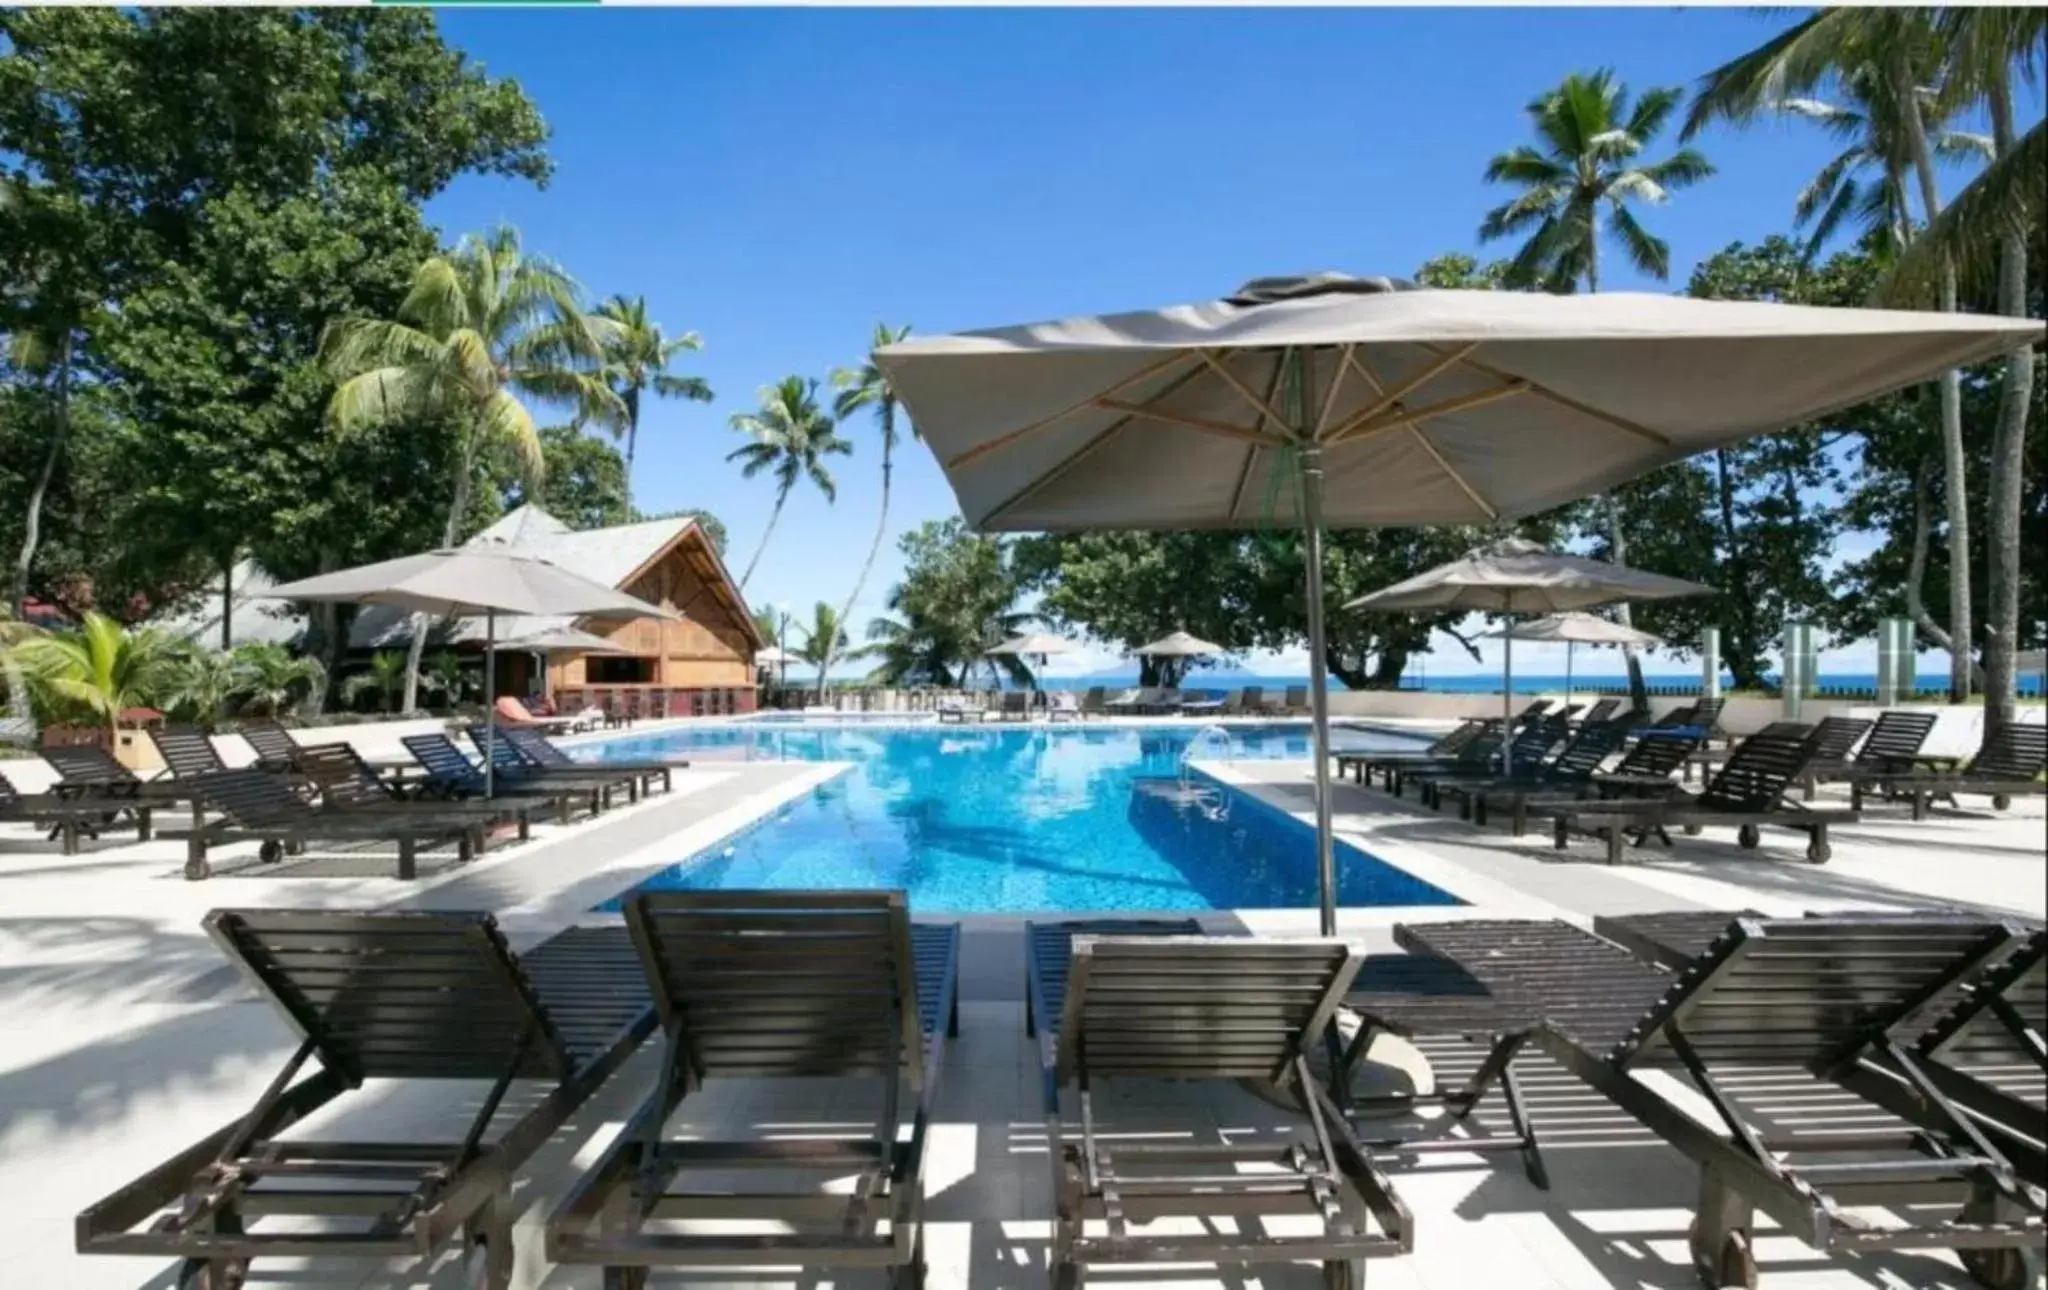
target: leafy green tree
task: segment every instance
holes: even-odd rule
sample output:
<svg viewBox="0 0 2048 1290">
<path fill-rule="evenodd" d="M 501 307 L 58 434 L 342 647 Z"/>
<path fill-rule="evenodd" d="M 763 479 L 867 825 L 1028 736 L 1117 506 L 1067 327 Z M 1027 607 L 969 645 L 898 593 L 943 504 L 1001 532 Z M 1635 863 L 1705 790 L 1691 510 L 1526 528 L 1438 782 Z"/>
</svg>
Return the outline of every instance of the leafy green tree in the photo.
<svg viewBox="0 0 2048 1290">
<path fill-rule="evenodd" d="M 76 630 L 45 632 L 25 640 L 13 651 L 29 676 L 58 707 L 82 711 L 116 731 L 123 710 L 162 704 L 171 692 L 183 643 L 160 629 L 129 630 L 105 615 L 88 611 Z"/>
<path fill-rule="evenodd" d="M 1942 106 L 1928 90 L 1940 73 L 1942 45 L 1931 10 L 1915 8 L 1837 8 L 1822 9 L 1704 77 L 1685 125 L 1688 135 L 1717 118 L 1743 124 L 1832 88 L 1872 106 L 1853 127 L 1870 132 L 1868 155 L 1883 162 L 1888 209 L 1912 175 L 1923 222 L 1934 220 L 1942 210 L 1935 164 Z M 1959 373 L 1951 371 L 1939 383 L 1942 467 L 1949 517 L 1948 544 L 1951 566 L 1967 569 L 1971 563 Z M 1972 688 L 1973 607 L 1968 577 L 1951 580 L 1947 631 L 1924 618 L 1919 627 L 1951 653 L 1951 698 L 1960 702 Z M 1944 257 L 1937 269 L 1937 308 L 1946 312 L 1958 308 L 1957 280 L 1953 264 Z M 1903 241 L 1906 231 L 1901 221 L 1892 241 Z"/>
<path fill-rule="evenodd" d="M 330 421 L 344 434 L 405 423 L 448 426 L 458 445 L 454 485 L 442 539 L 444 546 L 457 543 L 476 461 L 488 449 L 510 454 L 531 483 L 545 470 L 541 442 L 525 400 L 571 406 L 583 420 L 610 426 L 624 414 L 619 399 L 591 368 L 600 358 L 599 335 L 581 309 L 578 286 L 559 265 L 523 250 L 517 230 L 503 224 L 487 234 L 467 236 L 454 252 L 422 263 L 395 319 L 348 318 L 331 327 L 322 345 L 323 362 L 340 383 L 329 405 Z M 426 634 L 425 615 L 415 615 L 407 661 L 404 706 L 409 711 L 416 701 L 418 665 Z"/>
<path fill-rule="evenodd" d="M 196 646 L 181 651 L 170 669 L 163 696 L 166 711 L 179 720 L 210 730 L 216 725 L 240 691 L 241 680 L 231 656 L 226 652 Z"/>
<path fill-rule="evenodd" d="M 414 673 L 404 651 L 382 649 L 372 655 L 363 671 L 349 677 L 341 685 L 341 697 L 346 704 L 358 705 L 367 697 L 374 699 L 379 710 L 393 709 L 398 698 L 409 688 L 408 681 Z M 409 703 L 397 709 L 403 711 L 414 710 Z"/>
<path fill-rule="evenodd" d="M 901 536 L 898 545 L 905 558 L 905 577 L 890 593 L 887 603 L 892 615 L 871 620 L 866 632 L 881 663 L 875 675 L 886 683 L 921 681 L 941 685 L 964 683 L 978 667 L 1023 682 L 1030 674 L 1019 659 L 987 657 L 987 650 L 1027 629 L 1038 617 L 1019 606 L 1027 584 L 1011 542 L 969 532 L 958 517 L 942 521 L 928 521 Z"/>
<path fill-rule="evenodd" d="M 427 660 L 422 682 L 430 692 L 442 696 L 443 701 L 451 710 L 459 706 L 468 695 L 480 692 L 480 686 L 465 670 L 459 657 L 452 650 L 442 649 Z"/>
<path fill-rule="evenodd" d="M 1639 224 L 1629 203 L 1663 204 L 1669 193 L 1709 178 L 1715 170 L 1701 153 L 1687 147 L 1658 162 L 1639 160 L 1681 101 L 1681 90 L 1654 88 L 1632 103 L 1629 91 L 1607 71 L 1570 74 L 1559 87 L 1532 100 L 1527 110 L 1541 146 L 1523 145 L 1493 158 L 1484 174 L 1488 182 L 1515 185 L 1521 192 L 1486 215 L 1479 230 L 1482 241 L 1527 235 L 1505 275 L 1507 285 L 1561 292 L 1598 290 L 1603 216 L 1606 235 L 1616 240 L 1638 271 L 1662 281 L 1669 276 L 1669 246 Z M 1611 559 L 1628 563 L 1622 511 L 1610 495 L 1602 500 Z M 1631 648 L 1626 653 L 1632 693 L 1637 709 L 1648 705 L 1639 659 Z M 1618 615 L 1625 626 L 1631 622 L 1630 608 L 1623 604 Z"/>
<path fill-rule="evenodd" d="M 849 619 L 868 580 L 887 531 L 893 480 L 893 455 L 898 437 L 897 418 L 901 405 L 872 354 L 879 349 L 907 338 L 911 328 L 877 324 L 870 346 L 869 357 L 857 368 L 834 369 L 830 379 L 836 390 L 833 413 L 841 426 L 863 411 L 872 411 L 880 436 L 881 493 L 875 532 L 860 570 L 838 613 L 840 620 Z"/>
<path fill-rule="evenodd" d="M 817 399 L 818 381 L 791 375 L 758 391 L 759 405 L 757 411 L 732 415 L 731 428 L 749 436 L 751 441 L 728 454 L 727 460 L 740 461 L 746 479 L 771 470 L 777 484 L 776 500 L 762 538 L 738 583 L 743 591 L 766 548 L 790 493 L 799 482 L 807 478 L 829 502 L 836 500 L 836 486 L 824 459 L 831 455 L 850 455 L 853 446 L 836 434 L 834 420 L 824 412 Z"/>
<path fill-rule="evenodd" d="M 714 394 L 703 378 L 674 375 L 667 367 L 678 355 L 700 351 L 703 341 L 694 331 L 671 338 L 648 316 L 646 298 L 615 295 L 598 307 L 597 314 L 602 346 L 602 377 L 622 404 L 623 416 L 617 424 L 626 444 L 624 461 L 629 502 L 643 395 L 650 391 L 657 396 L 710 403 Z"/>
<path fill-rule="evenodd" d="M 627 500 L 627 473 L 624 459 L 616 448 L 571 426 L 556 426 L 539 429 L 545 471 L 536 493 L 529 493 L 530 483 L 514 475 L 503 491 L 507 510 L 531 500 L 575 530 L 585 530 L 629 523 L 634 517 Z"/>
</svg>

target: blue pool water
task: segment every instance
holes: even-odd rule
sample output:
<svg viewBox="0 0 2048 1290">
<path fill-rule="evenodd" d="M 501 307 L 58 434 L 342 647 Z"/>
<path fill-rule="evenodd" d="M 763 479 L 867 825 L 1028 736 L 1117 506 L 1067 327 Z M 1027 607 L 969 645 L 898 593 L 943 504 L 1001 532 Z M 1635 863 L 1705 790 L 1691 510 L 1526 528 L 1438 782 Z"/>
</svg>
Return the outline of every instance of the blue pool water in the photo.
<svg viewBox="0 0 2048 1290">
<path fill-rule="evenodd" d="M 656 889 L 899 887 L 907 890 L 913 908 L 923 912 L 971 913 L 1315 907 L 1316 885 L 1312 830 L 1291 816 L 1198 774 L 1184 784 L 1180 764 L 1197 727 L 890 727 L 735 724 L 612 740 L 582 752 L 592 760 L 687 756 L 700 763 L 754 758 L 852 762 L 854 768 L 766 819 L 642 883 Z M 1456 898 L 1341 841 L 1338 847 L 1340 905 L 1456 905 Z M 1309 735 L 1302 725 L 1232 728 L 1227 749 L 1212 732 L 1198 756 L 1307 759 Z M 1398 737 L 1342 732 L 1338 747 L 1410 745 Z"/>
</svg>

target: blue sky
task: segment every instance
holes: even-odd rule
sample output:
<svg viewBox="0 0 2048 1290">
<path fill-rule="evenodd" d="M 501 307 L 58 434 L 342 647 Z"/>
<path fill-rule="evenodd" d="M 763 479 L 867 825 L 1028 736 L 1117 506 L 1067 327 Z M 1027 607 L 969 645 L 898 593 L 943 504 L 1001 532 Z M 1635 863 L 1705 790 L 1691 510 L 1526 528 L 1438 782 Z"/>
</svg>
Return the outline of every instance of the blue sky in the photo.
<svg viewBox="0 0 2048 1290">
<path fill-rule="evenodd" d="M 693 366 L 718 393 L 715 404 L 657 404 L 643 417 L 636 496 L 644 510 L 703 505 L 726 520 L 736 574 L 759 539 L 774 497 L 769 480 L 743 481 L 723 457 L 741 441 L 726 423 L 765 383 L 857 362 L 878 320 L 932 332 L 1213 297 L 1254 275 L 1326 268 L 1405 274 L 1433 254 L 1480 249 L 1476 224 L 1503 195 L 1480 181 L 1488 157 L 1526 139 L 1524 104 L 1572 70 L 1612 67 L 1630 86 L 1687 85 L 1788 21 L 1743 10 L 646 10 L 610 9 L 443 11 L 444 35 L 496 74 L 518 78 L 552 125 L 557 174 L 549 188 L 469 177 L 434 202 L 429 213 L 450 237 L 504 219 L 521 227 L 531 248 L 558 258 L 596 294 L 642 293 L 667 329 L 700 331 L 706 347 Z M 1674 286 L 1707 253 L 1788 228 L 1794 194 L 1831 153 L 1830 140 L 1808 126 L 1774 123 L 1699 139 L 1720 175 L 1640 218 L 1672 246 Z M 880 461 L 872 425 L 847 426 L 857 455 L 836 461 L 837 505 L 804 488 L 793 496 L 747 593 L 797 610 L 846 596 L 877 518 Z M 890 539 L 854 615 L 856 629 L 877 612 L 900 569 L 893 534 L 957 510 L 934 460 L 915 443 L 899 447 Z M 1429 660 L 1433 672 L 1485 670 L 1454 647 Z M 1617 266 L 1606 286 L 1654 289 Z"/>
</svg>

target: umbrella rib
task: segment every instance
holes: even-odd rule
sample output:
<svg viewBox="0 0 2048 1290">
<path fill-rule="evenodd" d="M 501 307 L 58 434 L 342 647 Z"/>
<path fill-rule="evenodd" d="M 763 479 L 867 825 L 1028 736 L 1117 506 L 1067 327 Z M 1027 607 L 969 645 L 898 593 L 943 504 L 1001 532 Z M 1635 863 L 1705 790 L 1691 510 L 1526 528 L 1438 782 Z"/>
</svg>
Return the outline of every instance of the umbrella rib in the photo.
<svg viewBox="0 0 2048 1290">
<path fill-rule="evenodd" d="M 1363 379 L 1376 395 L 1384 395 L 1384 386 L 1373 373 L 1363 357 L 1357 353 L 1354 346 L 1346 346 L 1346 364 Z"/>
<path fill-rule="evenodd" d="M 1253 444 L 1247 447 L 1245 458 L 1232 494 L 1227 516 L 1234 520 L 1238 515 L 1255 466 L 1263 445 Z M 1276 361 L 1273 365 L 1272 374 L 1267 387 L 1266 402 L 1270 403 L 1279 387 L 1285 371 L 1285 362 Z"/>
<path fill-rule="evenodd" d="M 1488 521 L 1498 520 L 1501 516 L 1498 508 L 1488 502 L 1462 474 L 1454 468 L 1418 425 L 1410 422 L 1408 426 L 1409 432 L 1417 443 L 1461 491 L 1477 506 Z"/>
<path fill-rule="evenodd" d="M 1477 408 L 1517 394 L 1528 392 L 1528 383 L 1517 379 L 1506 385 L 1493 387 L 1454 397 L 1422 407 L 1398 412 L 1378 421 L 1354 421 L 1331 437 L 1329 442 L 1333 444 L 1349 442 L 1386 430 Z"/>
<path fill-rule="evenodd" d="M 1178 362 L 1185 360 L 1189 355 L 1184 351 L 1175 351 L 1102 389 L 1053 414 L 1013 429 L 968 449 L 944 462 L 944 468 L 949 471 L 972 462 L 987 454 L 1009 446 L 1025 436 L 1083 411 Z"/>
<path fill-rule="evenodd" d="M 1324 438 L 1329 442 L 1340 442 L 1351 434 L 1356 426 L 1369 422 L 1397 406 L 1403 397 L 1429 382 L 1463 360 L 1478 348 L 1478 342 L 1472 342 L 1446 354 L 1440 354 L 1437 361 L 1384 393 L 1378 401 L 1357 413 Z"/>
<path fill-rule="evenodd" d="M 1347 343 L 1340 348 L 1338 362 L 1318 416 L 1311 440 L 1320 442 L 1328 426 L 1355 348 L 1353 344 Z"/>
<path fill-rule="evenodd" d="M 1101 432 L 1083 444 L 1066 458 L 985 513 L 982 524 L 995 520 L 1063 477 L 1066 473 L 1129 425 L 1132 419 L 1128 414 L 1112 422 Z M 1184 386 L 1205 369 L 1198 365 L 1190 368 L 1169 382 L 1154 398 L 1163 398 Z"/>
<path fill-rule="evenodd" d="M 1551 389 L 1539 382 L 1512 374 L 1469 357 L 1459 359 L 1466 366 L 1502 381 L 1521 380 L 1532 395 L 1666 448 L 1674 446 L 1671 438 L 1651 428 L 1584 403 Z M 1442 352 L 1434 347 L 1425 345 L 1432 352 Z"/>
<path fill-rule="evenodd" d="M 1202 350 L 1197 352 L 1203 362 L 1260 414 L 1260 419 L 1285 428 L 1286 421 L 1269 403 L 1244 383 L 1211 350 Z"/>
<path fill-rule="evenodd" d="M 1276 447 L 1288 447 L 1288 440 L 1259 432 L 1253 428 L 1193 416 L 1189 414 L 1168 412 L 1144 405 L 1126 403 L 1114 400 L 1098 399 L 1094 406 L 1130 417 L 1155 421 L 1222 437 Z"/>
</svg>

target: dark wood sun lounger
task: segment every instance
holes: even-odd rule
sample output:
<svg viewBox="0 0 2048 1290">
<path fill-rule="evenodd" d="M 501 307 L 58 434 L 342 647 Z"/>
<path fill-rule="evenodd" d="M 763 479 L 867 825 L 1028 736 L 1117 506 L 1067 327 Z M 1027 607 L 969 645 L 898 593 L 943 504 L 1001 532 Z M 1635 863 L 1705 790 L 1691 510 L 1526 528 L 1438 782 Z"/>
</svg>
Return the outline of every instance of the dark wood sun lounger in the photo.
<svg viewBox="0 0 2048 1290">
<path fill-rule="evenodd" d="M 58 772 L 60 778 L 51 790 L 58 795 L 118 804 L 117 809 L 139 811 L 142 803 L 169 804 L 191 802 L 195 826 L 200 822 L 200 808 L 191 785 L 166 776 L 144 780 L 114 758 L 104 747 L 83 744 L 40 748 L 40 756 Z"/>
<path fill-rule="evenodd" d="M 2003 958 L 1992 963 L 1931 1019 L 1904 1032 L 1926 1075 L 1964 1110 L 1973 1115 L 2028 1178 L 2048 1176 L 2048 1051 L 2043 1039 L 2048 1030 L 2048 934 L 2034 927 L 2014 930 Z M 1595 918 L 1594 931 L 1643 960 L 1672 971 L 1683 971 L 1735 921 L 1762 917 L 1753 911 L 1690 910 Z M 1833 915 L 1908 924 L 1927 915 L 1925 914 Z"/>
<path fill-rule="evenodd" d="M 657 779 L 663 791 L 672 791 L 674 770 L 690 768 L 689 760 L 682 758 L 658 760 L 607 760 L 596 763 L 581 762 L 571 757 L 549 737 L 537 731 L 515 729 L 505 733 L 513 748 L 535 765 L 543 768 L 604 770 L 639 776 L 649 790 Z"/>
<path fill-rule="evenodd" d="M 407 796 L 396 784 L 380 777 L 348 743 L 297 746 L 293 765 L 319 796 L 320 806 L 376 817 L 400 819 L 443 818 L 516 825 L 521 842 L 529 839 L 534 799 L 524 798 L 425 800 Z"/>
<path fill-rule="evenodd" d="M 1846 753 L 1831 757 L 1823 750 L 1799 780 L 1806 799 L 1811 801 L 1821 783 L 1839 781 L 1862 775 L 1900 774 L 1912 770 L 1923 746 L 1937 721 L 1937 714 L 1929 711 L 1888 710 L 1880 713 L 1852 757 Z"/>
<path fill-rule="evenodd" d="M 1496 804 L 1505 801 L 1510 811 L 1510 829 L 1517 837 L 1525 832 L 1529 814 L 1570 809 L 1587 800 L 1665 798 L 1680 791 L 1680 786 L 1672 777 L 1697 745 L 1697 736 L 1657 732 L 1637 741 L 1611 770 L 1594 770 L 1575 783 L 1557 778 L 1535 785 L 1496 783 L 1476 792 L 1470 815 L 1475 823 L 1485 825 Z M 1625 733 L 1617 741 L 1626 744 Z"/>
<path fill-rule="evenodd" d="M 460 861 L 467 861 L 488 844 L 488 822 L 473 815 L 434 814 L 431 804 L 423 804 L 420 815 L 387 815 L 313 806 L 297 795 L 283 778 L 250 768 L 210 774 L 190 781 L 202 805 L 220 813 L 224 818 L 188 832 L 187 877 L 202 878 L 209 874 L 207 855 L 212 846 L 239 841 L 259 841 L 261 861 L 272 863 L 314 841 L 392 843 L 398 850 L 396 877 L 408 880 L 416 876 L 416 853 L 419 846 L 454 842 Z"/>
<path fill-rule="evenodd" d="M 273 720 L 245 721 L 237 731 L 256 753 L 258 768 L 273 771 L 291 770 L 299 743 L 284 726 Z"/>
<path fill-rule="evenodd" d="M 624 913 L 660 1018 L 665 1049 L 656 1085 L 604 1155 L 574 1186 L 547 1223 L 546 1250 L 552 1262 L 604 1266 L 607 1287 L 640 1288 L 652 1267 L 891 1269 L 899 1286 L 923 1284 L 923 1159 L 933 1096 L 956 999 L 958 925 L 913 927 L 902 892 L 647 892 L 627 900 Z M 720 1142 L 664 1139 L 664 1127 L 680 1104 L 711 1080 L 798 1077 L 880 1080 L 872 1134 Z M 698 1191 L 677 1189 L 705 1171 L 720 1175 L 748 1169 L 857 1178 L 849 1194 L 800 1193 L 787 1187 L 736 1193 L 729 1183 Z M 652 1220 L 755 1219 L 783 1228 L 773 1235 L 646 1231 Z"/>
<path fill-rule="evenodd" d="M 1402 786 L 1411 781 L 1419 786 L 1421 798 L 1426 805 L 1436 806 L 1439 802 L 1439 786 L 1447 781 L 1535 777 L 1553 753 L 1570 738 L 1570 730 L 1562 714 L 1544 717 L 1520 728 L 1507 743 L 1504 758 L 1496 747 L 1494 758 L 1486 764 L 1477 764 L 1470 754 L 1483 741 L 1475 741 L 1458 759 L 1446 764 L 1403 768 L 1401 776 Z"/>
<path fill-rule="evenodd" d="M 78 1250 L 185 1259 L 180 1284 L 214 1289 L 242 1284 L 252 1260 L 267 1258 L 427 1258 L 459 1236 L 482 1260 L 480 1284 L 493 1290 L 509 1287 L 513 1268 L 511 1183 L 514 1174 L 651 1032 L 656 1020 L 628 940 L 620 929 L 569 929 L 520 956 L 512 954 L 489 914 L 467 913 L 217 910 L 206 918 L 207 931 L 281 1012 L 301 1043 L 251 1110 L 85 1210 L 75 1220 Z M 447 1142 L 317 1141 L 286 1135 L 292 1126 L 370 1079 L 463 1081 L 486 1086 L 471 1115 L 456 1111 Z M 486 1134 L 493 1118 L 518 1080 L 546 1088 L 501 1133 Z M 271 1218 L 324 1218 L 347 1230 L 269 1229 Z"/>
<path fill-rule="evenodd" d="M 483 798 L 488 787 L 492 799 L 510 797 L 545 799 L 553 802 L 556 819 L 571 819 L 578 805 L 594 816 L 608 803 L 608 794 L 599 786 L 579 783 L 535 784 L 498 779 L 491 781 L 443 734 L 405 735 L 400 741 L 425 772 L 417 787 L 422 796 L 451 799 Z"/>
<path fill-rule="evenodd" d="M 1405 947 L 1451 959 L 1498 993 L 1541 1002 L 1540 1041 L 1547 1053 L 1701 1167 L 1700 1199 L 1688 1242 L 1695 1266 L 1708 1286 L 1756 1286 L 1752 1220 L 1758 1210 L 1817 1250 L 1848 1253 L 1924 1248 L 1955 1249 L 1986 1285 L 2019 1290 L 2030 1253 L 2044 1242 L 2042 1195 L 1931 1080 L 1894 1034 L 1936 998 L 1976 975 L 2008 939 L 2010 928 L 1966 919 L 1920 923 L 1826 918 L 1736 922 L 1675 977 L 1588 933 L 1560 922 L 1474 922 L 1400 925 L 1395 936 Z M 1721 1082 L 1729 1069 L 1798 1071 L 1851 1088 L 1907 1122 L 1904 1132 L 1849 1127 L 1773 1138 Z M 1639 1076 L 1657 1068 L 1691 1080 L 1713 1117 L 1703 1119 Z M 1896 1222 L 1876 1222 L 1858 1207 L 1944 1205 L 1944 1214 L 1895 1208 Z M 1897 1077 L 1866 1078 L 1879 1064 Z"/>
<path fill-rule="evenodd" d="M 569 785 L 586 787 L 602 793 L 608 805 L 613 790 L 624 789 L 629 802 L 638 802 L 643 786 L 642 777 L 601 766 L 573 763 L 565 767 L 547 767 L 530 760 L 505 738 L 489 739 L 483 729 L 469 726 L 464 733 L 480 758 L 489 757 L 497 781 L 512 785 L 538 786 Z"/>
<path fill-rule="evenodd" d="M 1833 824 L 1856 822 L 1861 816 L 1857 810 L 1814 809 L 1786 800 L 1785 793 L 1812 757 L 1812 736 L 1767 729 L 1744 739 L 1698 795 L 1680 793 L 1650 801 L 1604 802 L 1559 808 L 1554 828 L 1555 847 L 1565 850 L 1575 829 L 1603 838 L 1608 864 L 1622 863 L 1625 837 L 1633 832 L 1640 843 L 1653 834 L 1670 846 L 1669 827 L 1682 826 L 1693 832 L 1706 825 L 1731 825 L 1737 828 L 1739 845 L 1747 849 L 1758 846 L 1761 826 L 1770 825 L 1808 833 L 1807 860 L 1823 864 L 1831 853 L 1826 831 Z"/>
<path fill-rule="evenodd" d="M 1468 719 L 1424 748 L 1357 753 L 1338 753 L 1336 759 L 1339 776 L 1349 769 L 1358 784 L 1368 784 L 1373 771 L 1382 771 L 1384 782 L 1391 791 L 1401 765 L 1426 763 L 1456 757 L 1462 750 L 1490 728 L 1491 723 L 1478 719 Z"/>
<path fill-rule="evenodd" d="M 140 840 L 148 840 L 151 835 L 151 809 L 146 803 L 126 808 L 114 803 L 53 793 L 21 794 L 4 774 L 0 774 L 0 822 L 23 822 L 47 829 L 50 839 L 59 841 L 62 855 L 78 854 L 81 837 L 97 837 L 100 830 L 116 823 L 122 814 L 131 814 Z"/>
<path fill-rule="evenodd" d="M 1425 795 L 1440 807 L 1445 796 L 1458 799 L 1463 817 L 1474 818 L 1477 803 L 1489 792 L 1518 790 L 1559 792 L 1576 790 L 1589 783 L 1592 775 L 1621 745 L 1623 730 L 1604 724 L 1587 725 L 1570 734 L 1553 759 L 1545 761 L 1536 749 L 1537 739 L 1528 744 L 1528 755 L 1507 774 L 1443 774 L 1430 776 L 1425 782 Z"/>
<path fill-rule="evenodd" d="M 1051 1258 L 1053 1287 L 1076 1288 L 1088 1267 L 1169 1261 L 1230 1265 L 1309 1261 L 1322 1263 L 1325 1286 L 1341 1289 L 1363 1285 L 1363 1259 L 1407 1253 L 1412 1247 L 1412 1221 L 1331 1096 L 1309 1069 L 1306 1055 L 1322 1038 L 1356 972 L 1357 960 L 1342 941 L 1156 935 L 1101 937 L 1076 935 L 1059 1012 L 1039 1014 L 1038 1029 L 1056 1210 Z M 1102 1135 L 1092 1095 L 1105 1082 L 1131 1077 L 1200 1080 L 1262 1079 L 1297 1090 L 1309 1132 L 1292 1146 L 1110 1144 Z M 1244 1232 L 1162 1235 L 1134 1233 L 1128 1224 L 1175 1216 L 1203 1218 L 1291 1212 L 1321 1217 L 1321 1232 L 1298 1235 Z M 1072 1089 L 1080 1117 L 1081 1141 L 1067 1141 L 1061 1100 Z M 1088 1235 L 1084 1224 L 1105 1223 L 1106 1235 Z"/>
<path fill-rule="evenodd" d="M 1994 809 L 2005 809 L 2013 796 L 2042 794 L 2048 787 L 2041 778 L 2048 765 L 2048 725 L 2009 723 L 1998 732 L 1987 735 L 1967 766 L 1959 770 L 1918 769 L 1904 773 L 1851 774 L 1849 778 L 1853 803 L 1860 808 L 1873 789 L 1889 797 L 1910 799 L 1913 819 L 1924 819 L 1934 799 L 1953 801 L 1959 792 L 1991 797 Z"/>
</svg>

